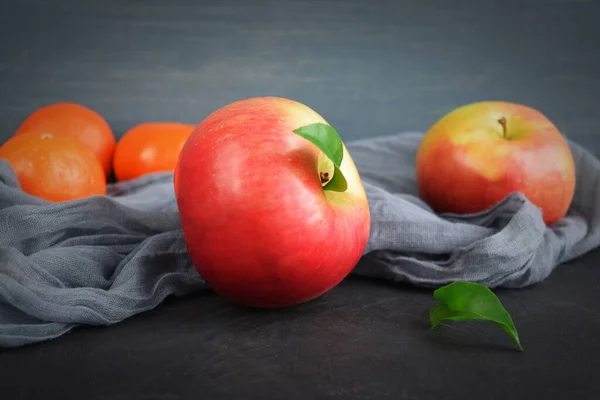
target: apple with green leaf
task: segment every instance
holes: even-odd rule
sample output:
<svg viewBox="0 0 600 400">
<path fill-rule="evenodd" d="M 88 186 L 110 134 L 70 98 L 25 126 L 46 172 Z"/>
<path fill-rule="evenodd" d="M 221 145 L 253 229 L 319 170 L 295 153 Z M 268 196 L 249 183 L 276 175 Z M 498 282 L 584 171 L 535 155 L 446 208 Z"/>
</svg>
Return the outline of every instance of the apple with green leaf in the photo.
<svg viewBox="0 0 600 400">
<path fill-rule="evenodd" d="M 314 110 L 296 101 L 277 97 L 258 97 L 233 102 L 213 112 L 198 125 L 182 148 L 176 169 L 177 201 L 186 245 L 191 259 L 200 274 L 214 291 L 235 302 L 254 307 L 279 307 L 301 303 L 318 297 L 333 288 L 351 272 L 364 252 L 370 233 L 370 216 L 368 203 L 361 179 L 352 159 L 337 132 Z"/>
<path fill-rule="evenodd" d="M 425 135 L 418 150 L 416 162 L 416 178 L 420 195 L 436 212 L 467 213 L 480 212 L 494 206 L 512 192 L 520 192 L 541 210 L 544 222 L 550 224 L 559 220 L 565 216 L 574 196 L 575 184 L 575 165 L 569 146 L 559 130 L 547 117 L 537 110 L 525 105 L 499 101 L 487 101 L 468 104 L 451 111 L 434 124 Z"/>
</svg>

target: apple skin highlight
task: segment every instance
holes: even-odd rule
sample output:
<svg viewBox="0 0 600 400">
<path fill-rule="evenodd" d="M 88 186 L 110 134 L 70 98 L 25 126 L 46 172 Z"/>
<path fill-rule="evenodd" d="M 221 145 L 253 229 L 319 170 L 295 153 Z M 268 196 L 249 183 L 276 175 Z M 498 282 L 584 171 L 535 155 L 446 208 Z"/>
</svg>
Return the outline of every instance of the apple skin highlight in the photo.
<svg viewBox="0 0 600 400">
<path fill-rule="evenodd" d="M 575 167 L 573 157 L 567 142 L 554 124 L 540 112 L 528 106 L 505 102 L 490 101 L 474 103 L 460 107 L 445 115 L 428 130 L 418 150 L 416 162 L 416 177 L 420 196 L 438 213 L 448 212 L 460 214 L 480 212 L 489 209 L 513 192 L 521 192 L 535 205 L 541 209 L 544 222 L 550 225 L 565 216 L 574 196 L 575 184 Z"/>
<path fill-rule="evenodd" d="M 318 161 L 322 153 L 316 145 L 294 133 L 294 129 L 316 122 L 327 123 L 320 115 L 305 105 L 288 99 L 273 97 L 264 97 L 241 100 L 222 107 L 211 114 L 198 125 L 182 149 L 177 167 L 177 200 L 186 243 L 191 259 L 200 274 L 214 291 L 235 302 L 254 307 L 279 307 L 301 303 L 316 298 L 333 288 L 349 274 L 363 254 L 370 233 L 370 213 L 362 182 L 350 155 L 344 147 L 344 157 L 340 168 L 348 183 L 348 189 L 343 192 L 326 191 L 322 188 Z"/>
</svg>

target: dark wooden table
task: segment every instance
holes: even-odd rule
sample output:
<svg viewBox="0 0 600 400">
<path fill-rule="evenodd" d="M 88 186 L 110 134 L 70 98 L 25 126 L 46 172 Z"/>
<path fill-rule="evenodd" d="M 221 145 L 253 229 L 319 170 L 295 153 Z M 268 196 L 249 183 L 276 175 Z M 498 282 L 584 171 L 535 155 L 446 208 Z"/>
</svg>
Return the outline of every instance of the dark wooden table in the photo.
<svg viewBox="0 0 600 400">
<path fill-rule="evenodd" d="M 10 136 L 24 117 L 41 105 L 62 100 L 81 102 L 105 115 L 117 135 L 138 122 L 152 120 L 201 121 L 210 111 L 239 98 L 261 95 L 285 96 L 307 103 L 326 117 L 347 140 L 410 130 L 425 131 L 436 119 L 457 106 L 477 100 L 500 99 L 528 104 L 547 114 L 567 136 L 600 155 L 600 2 L 589 0 L 419 1 L 297 0 L 147 1 L 5 0 L 0 3 L 0 143 Z M 429 332 L 426 313 L 433 303 L 431 292 L 389 283 L 350 278 L 321 299 L 294 309 L 264 312 L 241 309 L 208 292 L 166 302 L 157 309 L 108 328 L 84 328 L 48 343 L 0 353 L 0 397 L 4 399 L 229 399 L 379 399 L 475 398 L 479 399 L 600 398 L 600 254 L 598 250 L 574 262 L 559 267 L 546 282 L 523 291 L 499 291 L 499 296 L 514 315 L 526 352 L 515 352 L 509 339 L 495 326 L 468 324 Z"/>
</svg>

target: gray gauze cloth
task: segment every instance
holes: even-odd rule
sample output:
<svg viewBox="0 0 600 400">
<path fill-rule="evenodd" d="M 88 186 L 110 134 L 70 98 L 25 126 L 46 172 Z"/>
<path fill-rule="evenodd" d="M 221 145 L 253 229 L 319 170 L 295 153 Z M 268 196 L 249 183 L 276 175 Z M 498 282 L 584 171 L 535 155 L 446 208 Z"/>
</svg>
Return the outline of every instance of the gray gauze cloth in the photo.
<svg viewBox="0 0 600 400">
<path fill-rule="evenodd" d="M 58 337 L 78 325 L 110 325 L 156 306 L 168 295 L 181 296 L 207 287 L 189 260 L 183 238 L 172 185 L 172 174 L 154 174 L 133 181 L 111 184 L 108 195 L 63 203 L 52 204 L 23 193 L 8 163 L 0 160 L 0 346 L 17 346 Z M 549 227 L 544 224 L 539 210 L 520 194 L 512 194 L 494 208 L 474 215 L 437 215 L 417 196 L 414 167 L 416 152 L 422 137 L 420 133 L 404 133 L 352 142 L 347 145 L 363 178 L 372 214 L 371 234 L 365 254 L 352 274 L 408 282 L 422 287 L 433 288 L 458 280 L 479 282 L 491 287 L 521 288 L 544 280 L 557 265 L 581 255 L 600 244 L 600 162 L 584 149 L 570 142 L 577 169 L 577 187 L 575 197 L 567 217 Z"/>
</svg>

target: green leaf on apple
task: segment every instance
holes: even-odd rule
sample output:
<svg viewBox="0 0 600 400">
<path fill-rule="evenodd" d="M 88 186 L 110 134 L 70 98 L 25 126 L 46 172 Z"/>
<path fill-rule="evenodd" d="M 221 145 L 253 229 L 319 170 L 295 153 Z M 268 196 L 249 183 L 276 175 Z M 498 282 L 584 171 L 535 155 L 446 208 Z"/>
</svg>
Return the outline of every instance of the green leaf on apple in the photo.
<svg viewBox="0 0 600 400">
<path fill-rule="evenodd" d="M 293 132 L 301 136 L 315 144 L 318 148 L 326 154 L 329 159 L 333 162 L 335 166 L 339 168 L 343 159 L 343 146 L 342 139 L 334 128 L 326 124 L 320 123 L 315 123 L 296 128 Z"/>
<path fill-rule="evenodd" d="M 332 179 L 324 185 L 322 189 L 335 191 L 342 192 L 346 191 L 348 187 L 347 182 L 344 176 L 337 166 L 334 165 L 334 171 Z"/>
<path fill-rule="evenodd" d="M 347 182 L 340 169 L 343 158 L 344 151 L 342 139 L 336 130 L 332 126 L 321 123 L 315 123 L 296 128 L 293 132 L 315 144 L 331 161 L 334 165 L 333 177 L 323 186 L 323 190 L 329 190 L 341 192 L 347 190 Z"/>
<path fill-rule="evenodd" d="M 454 321 L 483 320 L 492 322 L 496 324 L 509 335 L 518 346 L 519 350 L 523 351 L 516 328 L 511 317 L 498 298 L 487 286 L 472 282 L 455 282 L 438 289 L 434 291 L 433 297 L 440 302 L 430 310 L 430 317 L 431 329 L 433 329 L 439 324 L 444 321 Z"/>
</svg>

